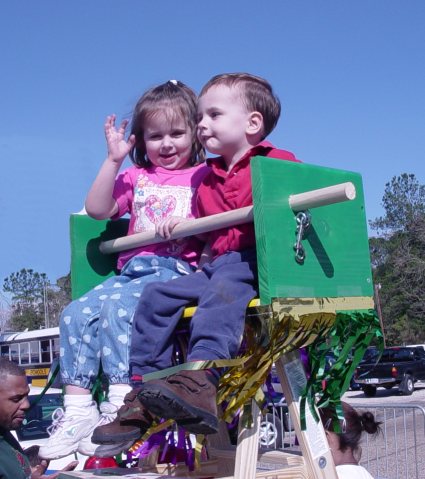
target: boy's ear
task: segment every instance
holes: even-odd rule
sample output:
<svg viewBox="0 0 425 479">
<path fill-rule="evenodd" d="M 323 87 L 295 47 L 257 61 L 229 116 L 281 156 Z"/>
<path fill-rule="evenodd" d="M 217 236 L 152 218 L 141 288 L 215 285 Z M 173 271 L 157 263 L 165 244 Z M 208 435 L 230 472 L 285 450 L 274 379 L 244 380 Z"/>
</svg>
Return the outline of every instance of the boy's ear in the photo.
<svg viewBox="0 0 425 479">
<path fill-rule="evenodd" d="M 263 126 L 263 117 L 261 113 L 256 111 L 252 112 L 251 112 L 248 119 L 247 134 L 251 135 L 255 135 L 262 132 Z"/>
</svg>

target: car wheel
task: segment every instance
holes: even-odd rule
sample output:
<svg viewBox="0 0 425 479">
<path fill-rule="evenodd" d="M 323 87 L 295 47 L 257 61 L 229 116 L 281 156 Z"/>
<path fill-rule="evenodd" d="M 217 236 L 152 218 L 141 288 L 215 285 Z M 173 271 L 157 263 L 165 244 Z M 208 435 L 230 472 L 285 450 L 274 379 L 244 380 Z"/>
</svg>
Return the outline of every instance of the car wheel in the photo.
<svg viewBox="0 0 425 479">
<path fill-rule="evenodd" d="M 358 383 L 357 384 L 353 378 L 350 381 L 349 389 L 352 391 L 360 390 L 361 388 L 361 387 Z"/>
<path fill-rule="evenodd" d="M 400 392 L 404 395 L 412 395 L 412 394 L 414 390 L 414 381 L 412 376 L 410 375 L 406 375 L 404 379 L 399 388 Z"/>
<path fill-rule="evenodd" d="M 277 416 L 268 412 L 262 420 L 260 424 L 259 435 L 259 440 L 260 446 L 264 447 L 273 448 L 278 448 L 282 446 L 283 438 L 282 436 L 283 432 L 281 422 Z"/>
<path fill-rule="evenodd" d="M 365 385 L 364 387 L 363 385 L 363 391 L 366 397 L 374 397 L 376 394 L 376 390 L 378 389 L 374 386 L 369 385 Z"/>
</svg>

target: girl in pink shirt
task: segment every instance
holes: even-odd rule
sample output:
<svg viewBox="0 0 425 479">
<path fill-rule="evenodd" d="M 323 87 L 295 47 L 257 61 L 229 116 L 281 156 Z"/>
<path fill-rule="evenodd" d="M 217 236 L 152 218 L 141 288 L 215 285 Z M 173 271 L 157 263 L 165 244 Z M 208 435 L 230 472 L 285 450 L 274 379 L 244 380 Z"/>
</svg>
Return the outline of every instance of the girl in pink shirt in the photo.
<svg viewBox="0 0 425 479">
<path fill-rule="evenodd" d="M 65 386 L 64 409 L 56 410 L 50 440 L 40 448 L 40 456 L 47 459 L 59 458 L 77 451 L 87 455 L 96 455 L 96 449 L 102 447 L 104 456 L 106 446 L 97 446 L 91 442 L 92 431 L 98 426 L 113 421 L 125 395 L 131 390 L 129 383 L 129 349 L 132 318 L 142 290 L 146 284 L 156 281 L 166 281 L 190 273 L 196 264 L 203 245 L 194 237 L 134 249 L 121 253 L 118 260 L 119 275 L 108 279 L 65 308 L 60 318 L 60 367 L 62 380 Z M 196 138 L 196 94 L 181 82 L 171 80 L 148 91 L 140 98 L 134 109 L 130 135 L 126 140 L 125 133 L 128 121 L 124 120 L 119 127 L 115 128 L 115 115 L 107 116 L 105 127 L 108 154 L 88 194 L 85 205 L 87 213 L 95 219 L 117 218 L 130 214 L 128 234 L 153 230 L 161 234 L 169 227 L 176 217 L 191 218 L 194 210 L 193 195 L 209 168 L 202 164 L 203 152 Z M 100 364 L 109 384 L 108 400 L 100 404 L 100 414 L 90 392 L 100 371 Z M 127 154 L 134 164 L 116 176 Z"/>
</svg>

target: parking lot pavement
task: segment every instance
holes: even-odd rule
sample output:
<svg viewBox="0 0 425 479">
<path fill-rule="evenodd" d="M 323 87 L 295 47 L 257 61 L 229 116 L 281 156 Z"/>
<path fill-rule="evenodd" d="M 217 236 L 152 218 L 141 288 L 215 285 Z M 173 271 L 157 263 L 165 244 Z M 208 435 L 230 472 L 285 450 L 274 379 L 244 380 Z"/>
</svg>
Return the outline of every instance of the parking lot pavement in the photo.
<svg viewBox="0 0 425 479">
<path fill-rule="evenodd" d="M 371 405 L 379 403 L 400 403 L 398 404 L 415 403 L 425 406 L 425 382 L 416 382 L 413 394 L 409 396 L 405 395 L 399 395 L 397 386 L 389 390 L 382 388 L 377 388 L 376 397 L 366 397 L 362 390 L 354 391 L 347 391 L 343 396 L 343 400 L 349 403 L 354 403 L 358 406 L 364 402 L 366 408 L 369 403 Z"/>
</svg>

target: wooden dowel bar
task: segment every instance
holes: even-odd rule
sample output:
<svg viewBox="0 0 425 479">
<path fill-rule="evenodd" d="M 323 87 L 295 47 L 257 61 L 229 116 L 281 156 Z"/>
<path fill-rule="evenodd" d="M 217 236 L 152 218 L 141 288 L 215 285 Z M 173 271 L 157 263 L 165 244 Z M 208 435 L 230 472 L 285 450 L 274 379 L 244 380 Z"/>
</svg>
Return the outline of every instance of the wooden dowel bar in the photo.
<svg viewBox="0 0 425 479">
<path fill-rule="evenodd" d="M 253 206 L 246 207 L 201 218 L 191 220 L 178 224 L 174 229 L 170 239 L 174 240 L 189 236 L 205 233 L 218 229 L 229 227 L 251 222 L 253 221 Z M 350 182 L 340 184 L 289 196 L 289 207 L 295 212 L 336 203 L 355 199 L 356 195 L 355 186 Z M 154 232 L 149 231 L 115 239 L 100 243 L 100 252 L 107 254 L 114 253 L 138 247 L 164 242 L 165 240 Z"/>
<path fill-rule="evenodd" d="M 248 223 L 253 221 L 253 205 L 242 208 L 201 218 L 195 219 L 176 225 L 170 238 L 172 240 L 179 239 L 188 236 L 209 232 L 218 229 L 241 224 Z M 100 248 L 101 252 L 106 253 L 118 252 L 137 247 L 164 242 L 165 240 L 154 232 L 150 231 L 136 234 L 104 242 L 100 244 Z"/>
<path fill-rule="evenodd" d="M 356 190 L 354 184 L 351 182 L 347 182 L 302 193 L 289 196 L 289 205 L 292 210 L 296 212 L 345 201 L 354 200 L 356 196 Z"/>
</svg>

